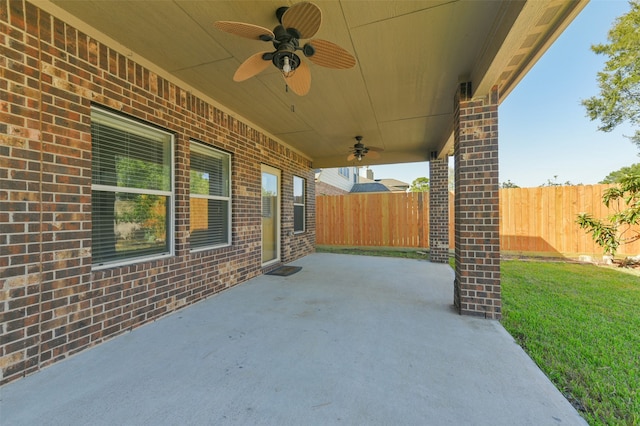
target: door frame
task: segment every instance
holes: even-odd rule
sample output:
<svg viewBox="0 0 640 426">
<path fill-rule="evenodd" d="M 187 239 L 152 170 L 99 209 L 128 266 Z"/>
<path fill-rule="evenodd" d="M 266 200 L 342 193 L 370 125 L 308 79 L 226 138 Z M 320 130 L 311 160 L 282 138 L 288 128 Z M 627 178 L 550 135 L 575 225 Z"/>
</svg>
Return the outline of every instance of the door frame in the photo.
<svg viewBox="0 0 640 426">
<path fill-rule="evenodd" d="M 262 263 L 262 267 L 267 266 L 281 261 L 281 224 L 282 220 L 281 215 L 281 170 L 265 164 L 261 164 L 261 191 L 263 186 L 262 177 L 263 173 L 267 173 L 277 177 L 277 185 L 276 208 L 277 220 L 275 224 L 276 242 L 275 240 L 276 245 L 275 249 L 276 255 L 274 259 Z M 261 193 L 261 261 L 262 261 L 264 246 L 263 247 L 264 235 L 264 231 L 262 221 L 262 205 L 263 199 Z"/>
</svg>

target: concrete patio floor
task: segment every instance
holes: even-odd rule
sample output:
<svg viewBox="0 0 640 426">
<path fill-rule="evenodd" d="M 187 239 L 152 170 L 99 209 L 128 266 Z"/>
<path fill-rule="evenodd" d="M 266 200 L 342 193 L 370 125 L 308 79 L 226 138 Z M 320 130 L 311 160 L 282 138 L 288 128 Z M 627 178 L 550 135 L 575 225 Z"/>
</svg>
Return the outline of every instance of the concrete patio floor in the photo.
<svg viewBox="0 0 640 426">
<path fill-rule="evenodd" d="M 261 276 L 229 290 L 0 388 L 0 425 L 312 425 L 586 425 L 584 421 L 497 321 L 460 316 L 452 309 L 453 273 L 449 266 L 414 260 L 327 254 L 313 254 L 292 263 L 304 269 L 289 277 Z"/>
</svg>

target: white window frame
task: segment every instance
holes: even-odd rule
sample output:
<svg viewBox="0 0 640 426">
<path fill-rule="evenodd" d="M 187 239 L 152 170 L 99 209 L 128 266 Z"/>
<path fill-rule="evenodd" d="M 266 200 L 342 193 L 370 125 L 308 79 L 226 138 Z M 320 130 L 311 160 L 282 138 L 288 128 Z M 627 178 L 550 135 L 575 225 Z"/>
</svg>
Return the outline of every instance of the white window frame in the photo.
<svg viewBox="0 0 640 426">
<path fill-rule="evenodd" d="M 294 216 L 293 214 L 294 220 L 293 219 L 294 226 L 294 234 L 303 234 L 306 230 L 306 193 L 307 195 L 306 186 L 306 179 L 293 175 L 293 196 Z M 295 230 L 295 206 L 302 207 L 302 230 Z M 299 179 L 302 183 L 302 190 L 303 192 L 302 197 L 303 203 L 296 203 L 295 186 L 296 179 Z"/>
<path fill-rule="evenodd" d="M 221 196 L 197 194 L 190 194 L 190 198 L 195 198 L 227 201 L 227 215 L 228 219 L 227 224 L 227 231 L 228 241 L 221 244 L 214 244 L 192 248 L 189 250 L 192 252 L 196 252 L 218 248 L 232 246 L 232 191 L 231 180 L 232 170 L 231 155 L 225 151 L 219 150 L 195 140 L 190 140 L 190 153 L 194 150 L 202 154 L 207 155 L 213 153 L 228 157 L 227 158 L 227 166 L 228 174 L 226 177 L 227 182 L 226 183 L 228 196 Z M 189 166 L 189 175 L 191 171 L 191 166 Z M 192 214 L 190 210 L 190 221 Z"/>
<path fill-rule="evenodd" d="M 99 121 L 105 124 L 122 129 L 153 139 L 159 139 L 160 134 L 169 138 L 169 146 L 170 190 L 168 191 L 146 189 L 97 184 L 91 184 L 91 191 L 115 192 L 124 192 L 136 194 L 144 194 L 167 196 L 168 211 L 166 235 L 168 248 L 167 252 L 149 255 L 134 256 L 124 259 L 92 264 L 92 271 L 144 262 L 154 260 L 173 257 L 175 253 L 175 172 L 174 146 L 175 139 L 173 134 L 133 119 L 121 114 L 117 114 L 102 108 L 91 106 L 91 121 Z"/>
</svg>

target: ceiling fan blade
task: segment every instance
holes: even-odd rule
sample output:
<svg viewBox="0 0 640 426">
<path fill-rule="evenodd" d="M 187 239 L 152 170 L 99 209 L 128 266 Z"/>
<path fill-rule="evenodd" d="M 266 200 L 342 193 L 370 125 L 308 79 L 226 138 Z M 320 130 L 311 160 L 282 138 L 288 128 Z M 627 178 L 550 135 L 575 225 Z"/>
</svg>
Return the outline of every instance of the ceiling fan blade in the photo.
<svg viewBox="0 0 640 426">
<path fill-rule="evenodd" d="M 264 41 L 273 40 L 275 37 L 274 33 L 269 29 L 255 25 L 246 23 L 229 21 L 214 21 L 214 27 L 222 31 L 239 36 L 251 39 Z"/>
<path fill-rule="evenodd" d="M 313 37 L 319 29 L 322 21 L 322 12 L 315 4 L 308 2 L 302 2 L 294 5 L 287 9 L 282 16 L 281 21 L 282 25 L 286 28 L 295 28 L 300 34 L 300 38 L 304 39 Z"/>
<path fill-rule="evenodd" d="M 379 152 L 373 151 L 370 150 L 366 155 L 370 158 L 372 159 L 376 159 L 380 158 L 380 156 Z"/>
<path fill-rule="evenodd" d="M 237 82 L 243 81 L 248 79 L 256 75 L 268 67 L 272 62 L 267 60 L 263 60 L 263 55 L 270 52 L 260 52 L 253 55 L 246 60 L 239 66 L 234 75 L 233 80 Z"/>
<path fill-rule="evenodd" d="M 352 68 L 356 62 L 354 57 L 347 51 L 341 47 L 329 41 L 320 39 L 316 39 L 308 41 L 315 49 L 315 53 L 307 58 L 317 65 L 329 68 L 338 69 L 345 69 Z"/>
<path fill-rule="evenodd" d="M 287 84 L 291 89 L 295 93 L 300 96 L 304 96 L 309 92 L 311 84 L 311 72 L 309 67 L 307 63 L 303 61 L 300 61 L 300 65 L 298 67 L 292 75 L 288 77 L 284 77 Z"/>
<path fill-rule="evenodd" d="M 350 162 L 354 160 L 355 158 L 355 154 L 351 153 L 353 154 L 351 154 L 347 157 L 347 161 Z"/>
<path fill-rule="evenodd" d="M 365 147 L 371 152 L 371 151 L 376 152 L 381 152 L 385 150 L 382 148 L 370 146 Z"/>
</svg>

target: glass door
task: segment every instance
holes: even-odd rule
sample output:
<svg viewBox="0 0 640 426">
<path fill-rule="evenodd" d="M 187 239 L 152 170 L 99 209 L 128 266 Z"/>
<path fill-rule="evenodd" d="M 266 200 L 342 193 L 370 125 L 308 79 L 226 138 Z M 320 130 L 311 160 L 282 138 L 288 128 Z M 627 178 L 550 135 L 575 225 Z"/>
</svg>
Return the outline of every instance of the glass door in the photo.
<svg viewBox="0 0 640 426">
<path fill-rule="evenodd" d="M 274 168 L 264 165 L 262 165 L 262 229 L 262 265 L 276 262 L 280 260 L 280 196 L 279 192 L 280 184 L 280 171 Z"/>
</svg>

